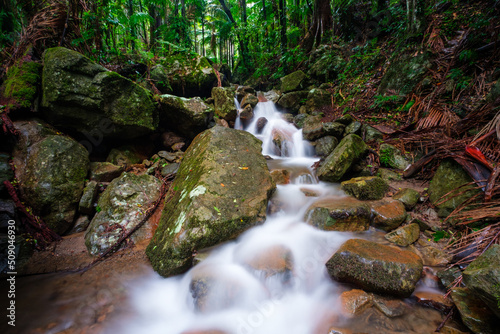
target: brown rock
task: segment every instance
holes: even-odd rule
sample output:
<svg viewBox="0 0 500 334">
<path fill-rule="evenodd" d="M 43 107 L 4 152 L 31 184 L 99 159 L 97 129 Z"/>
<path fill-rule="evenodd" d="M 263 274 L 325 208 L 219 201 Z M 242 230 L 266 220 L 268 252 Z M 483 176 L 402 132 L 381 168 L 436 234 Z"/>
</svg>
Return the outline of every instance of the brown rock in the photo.
<svg viewBox="0 0 500 334">
<path fill-rule="evenodd" d="M 399 201 L 391 199 L 383 199 L 385 200 L 375 201 L 371 203 L 371 209 L 374 216 L 372 224 L 375 227 L 383 230 L 388 232 L 396 228 L 402 224 L 406 217 L 406 211 L 404 205 Z"/>
<path fill-rule="evenodd" d="M 271 176 L 273 180 L 276 184 L 283 185 L 289 184 L 290 182 L 290 173 L 288 170 L 284 169 L 279 169 L 271 171 Z"/>
<path fill-rule="evenodd" d="M 358 315 L 365 311 L 367 309 L 373 306 L 372 298 L 369 294 L 362 290 L 356 289 L 351 290 L 343 292 L 340 296 L 340 300 L 342 309 L 342 313 L 347 316 L 351 316 Z"/>
</svg>

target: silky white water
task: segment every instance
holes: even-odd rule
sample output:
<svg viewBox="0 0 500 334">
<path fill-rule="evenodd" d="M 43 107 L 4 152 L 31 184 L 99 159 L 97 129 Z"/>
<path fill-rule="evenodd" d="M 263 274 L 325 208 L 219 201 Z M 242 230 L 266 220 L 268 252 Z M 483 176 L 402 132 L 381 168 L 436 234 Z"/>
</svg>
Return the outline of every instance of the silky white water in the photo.
<svg viewBox="0 0 500 334">
<path fill-rule="evenodd" d="M 309 205 L 322 196 L 345 196 L 336 185 L 317 182 L 310 167 L 318 159 L 312 156 L 313 151 L 309 144 L 302 140 L 301 130 L 283 120 L 270 101 L 256 105 L 254 120 L 246 128 L 263 141 L 263 153 L 274 157 L 269 162 L 271 169 L 283 168 L 291 171 L 291 184 L 278 186 L 270 205 L 274 207 L 264 224 L 250 229 L 238 238 L 211 251 L 207 258 L 183 275 L 166 279 L 153 274 L 133 290 L 130 301 L 134 308 L 131 316 L 120 320 L 120 325 L 113 326 L 112 332 L 128 333 L 175 334 L 214 330 L 234 334 L 272 334 L 283 333 L 292 334 L 327 333 L 330 326 L 349 326 L 349 320 L 341 315 L 338 297 L 345 288 L 331 280 L 324 265 L 345 240 L 354 237 L 352 233 L 322 231 L 305 224 L 304 216 Z M 286 251 L 294 269 L 284 273 L 269 275 L 248 265 L 257 257 L 265 257 L 277 249 Z M 209 281 L 204 292 L 202 306 L 197 305 L 193 291 L 192 280 L 197 277 L 208 277 Z M 277 155 L 272 138 L 276 130 L 286 134 L 287 140 L 281 143 L 288 148 L 279 150 L 286 153 L 285 157 Z M 267 125 L 257 134 L 257 120 L 261 117 L 267 117 Z M 409 321 L 405 320 L 400 325 L 408 333 L 419 333 L 410 329 Z M 382 332 L 363 327 L 364 331 L 372 333 Z M 305 196 L 307 192 L 314 193 L 315 197 Z"/>
</svg>

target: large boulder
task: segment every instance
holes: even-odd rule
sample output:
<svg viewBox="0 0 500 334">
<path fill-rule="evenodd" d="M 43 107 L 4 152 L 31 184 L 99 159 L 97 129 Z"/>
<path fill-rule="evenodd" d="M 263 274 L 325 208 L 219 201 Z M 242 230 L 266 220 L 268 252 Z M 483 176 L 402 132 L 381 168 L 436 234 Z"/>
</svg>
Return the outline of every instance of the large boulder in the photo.
<svg viewBox="0 0 500 334">
<path fill-rule="evenodd" d="M 370 176 L 366 177 L 358 177 L 341 183 L 341 188 L 348 194 L 353 196 L 358 199 L 363 200 L 378 200 L 383 198 L 389 187 L 387 183 L 381 178 L 377 176 Z"/>
<path fill-rule="evenodd" d="M 156 129 L 158 121 L 157 112 L 152 100 L 150 93 L 140 86 L 114 72 L 109 71 L 77 52 L 62 47 L 50 48 L 45 52 L 42 85 L 42 91 L 43 95 L 41 104 L 44 109 L 45 116 L 52 125 L 75 130 L 96 141 L 100 141 L 103 137 L 126 138 L 132 138 L 147 134 Z"/>
<path fill-rule="evenodd" d="M 15 122 L 15 127 L 20 131 L 20 137 L 13 154 L 16 167 L 16 176 L 19 181 L 21 193 L 23 198 L 52 230 L 59 234 L 66 232 L 72 226 L 76 211 L 83 189 L 89 166 L 88 151 L 80 144 L 68 137 L 59 134 L 48 126 L 40 122 L 34 121 Z"/>
<path fill-rule="evenodd" d="M 282 93 L 287 93 L 292 91 L 296 91 L 304 88 L 305 80 L 307 78 L 306 74 L 302 71 L 298 70 L 281 78 L 281 89 Z"/>
<path fill-rule="evenodd" d="M 281 95 L 279 99 L 276 103 L 277 106 L 284 109 L 292 114 L 296 114 L 306 99 L 309 93 L 308 91 L 295 91 L 287 93 Z"/>
<path fill-rule="evenodd" d="M 164 94 L 170 94 L 185 97 L 210 97 L 212 88 L 217 84 L 218 79 L 214 69 L 206 57 L 178 54 L 169 57 L 159 64 L 152 68 L 151 77 L 154 81 L 157 88 Z"/>
<path fill-rule="evenodd" d="M 382 95 L 390 91 L 396 92 L 396 94 L 403 95 L 410 93 L 421 80 L 427 71 L 431 66 L 428 55 L 424 53 L 416 56 L 405 56 L 394 62 L 390 65 L 379 86 L 378 90 L 378 94 Z"/>
<path fill-rule="evenodd" d="M 442 161 L 430 183 L 428 191 L 429 193 L 429 198 L 432 204 L 437 206 L 438 210 L 438 215 L 441 217 L 446 217 L 455 209 L 464 202 L 479 192 L 472 183 L 472 179 L 460 165 L 453 160 L 446 160 Z M 442 197 L 454 190 L 456 190 L 445 198 L 450 198 L 442 203 Z M 459 193 L 461 195 L 454 196 Z"/>
<path fill-rule="evenodd" d="M 500 316 L 500 245 L 495 244 L 473 261 L 470 264 L 463 273 L 463 279 L 467 287 L 473 291 L 477 296 L 483 300 L 496 315 L 499 318 Z"/>
<path fill-rule="evenodd" d="M 161 181 L 153 176 L 147 175 L 143 175 L 139 176 L 131 173 L 123 173 L 120 177 L 113 180 L 100 197 L 97 206 L 97 213 L 92 220 L 85 234 L 85 244 L 90 254 L 94 255 L 98 255 L 103 253 L 115 245 L 119 238 L 137 226 L 145 216 L 144 211 L 148 209 L 153 203 L 157 201 L 160 195 Z M 132 236 L 132 241 L 136 242 L 135 238 L 141 235 L 136 233 Z"/>
<path fill-rule="evenodd" d="M 377 228 L 381 229 L 387 232 L 392 230 L 398 227 L 406 220 L 407 214 L 404 204 L 397 200 L 391 199 L 381 199 L 383 200 L 375 201 L 371 202 L 371 209 L 373 218 L 372 225 Z"/>
<path fill-rule="evenodd" d="M 212 119 L 213 115 L 213 110 L 198 97 L 188 99 L 171 95 L 161 95 L 158 99 L 160 106 L 160 124 L 161 124 L 168 128 L 173 129 L 179 134 L 188 138 L 193 139 L 198 134 L 207 128 L 209 123 Z"/>
<path fill-rule="evenodd" d="M 265 159 L 261 153 L 261 142 L 249 133 L 237 130 L 217 126 L 203 132 L 196 137 L 186 152 L 176 177 L 166 197 L 170 199 L 165 205 L 159 225 L 146 251 L 154 269 L 162 276 L 169 276 L 185 272 L 192 265 L 193 253 L 197 250 L 211 246 L 236 237 L 242 232 L 265 219 L 268 200 L 275 189 Z"/>
<path fill-rule="evenodd" d="M 317 175 L 320 180 L 331 182 L 338 182 L 357 160 L 363 156 L 368 149 L 368 147 L 359 136 L 353 134 L 345 136 L 338 145 L 317 170 Z"/>
<path fill-rule="evenodd" d="M 475 334 L 497 334 L 500 326 L 500 320 L 495 315 L 477 295 L 475 292 L 467 288 L 462 288 L 456 287 L 451 289 L 451 297 L 458 310 L 463 323 Z"/>
<path fill-rule="evenodd" d="M 234 100 L 234 93 L 231 89 L 223 87 L 214 87 L 212 90 L 212 96 L 214 100 L 215 115 L 227 121 L 235 121 L 237 115 L 237 111 Z"/>
<path fill-rule="evenodd" d="M 414 290 L 422 272 L 423 266 L 422 261 L 419 256 L 411 252 L 365 240 L 359 239 L 350 239 L 342 245 L 332 257 L 328 261 L 326 265 L 330 276 L 336 280 L 354 284 L 368 291 L 393 295 L 400 297 L 409 297 Z"/>
</svg>

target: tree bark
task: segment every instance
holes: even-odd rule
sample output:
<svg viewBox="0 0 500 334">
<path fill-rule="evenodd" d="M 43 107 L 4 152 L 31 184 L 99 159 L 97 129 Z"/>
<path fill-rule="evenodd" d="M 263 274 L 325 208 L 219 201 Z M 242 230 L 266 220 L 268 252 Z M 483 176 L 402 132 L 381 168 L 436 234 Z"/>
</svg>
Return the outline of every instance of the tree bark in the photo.
<svg viewBox="0 0 500 334">
<path fill-rule="evenodd" d="M 333 25 L 333 19 L 329 0 L 315 0 L 314 5 L 313 15 L 312 22 L 306 35 L 302 41 L 301 46 L 305 48 L 307 52 L 311 51 L 313 47 L 320 44 L 324 33 L 327 31 L 332 29 Z"/>
</svg>

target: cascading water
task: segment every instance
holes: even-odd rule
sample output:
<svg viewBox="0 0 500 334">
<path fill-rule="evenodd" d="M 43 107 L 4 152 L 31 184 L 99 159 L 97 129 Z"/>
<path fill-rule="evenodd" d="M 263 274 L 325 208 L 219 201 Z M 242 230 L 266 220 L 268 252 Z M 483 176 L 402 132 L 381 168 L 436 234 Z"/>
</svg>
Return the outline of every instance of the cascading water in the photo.
<svg viewBox="0 0 500 334">
<path fill-rule="evenodd" d="M 349 233 L 321 231 L 304 223 L 304 215 L 308 206 L 320 196 L 344 196 L 336 185 L 318 183 L 310 169 L 315 160 L 312 147 L 302 139 L 302 133 L 283 119 L 272 102 L 262 102 L 256 105 L 254 120 L 245 128 L 263 141 L 263 154 L 273 157 L 269 162 L 270 169 L 285 169 L 290 171 L 291 184 L 278 185 L 267 221 L 262 225 L 251 229 L 234 241 L 218 247 L 209 253 L 208 257 L 182 276 L 165 279 L 153 274 L 133 292 L 131 303 L 135 306 L 134 316 L 120 321 L 118 332 L 127 333 L 177 334 L 200 333 L 265 334 L 285 333 L 290 334 L 327 334 L 330 326 L 353 328 L 370 333 L 388 333 L 389 331 L 370 330 L 367 326 L 354 325 L 341 315 L 338 297 L 344 288 L 330 279 L 324 264 L 342 243 L 353 235 Z M 410 325 L 408 320 L 402 320 L 399 325 L 405 333 L 426 333 L 413 329 L 424 323 Z M 313 191 L 315 197 L 306 196 Z M 238 119 L 236 127 L 242 126 Z M 273 257 L 278 259 L 274 264 Z M 118 330 L 114 325 L 113 332 Z M 423 321 L 429 323 L 429 318 Z"/>
</svg>

